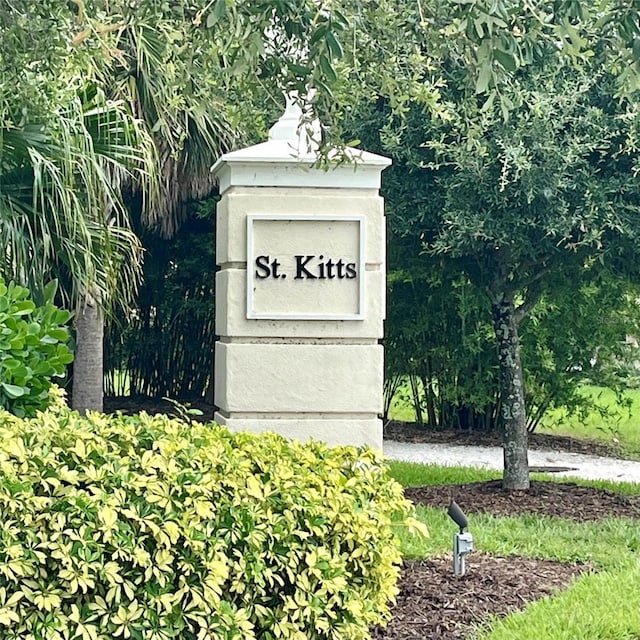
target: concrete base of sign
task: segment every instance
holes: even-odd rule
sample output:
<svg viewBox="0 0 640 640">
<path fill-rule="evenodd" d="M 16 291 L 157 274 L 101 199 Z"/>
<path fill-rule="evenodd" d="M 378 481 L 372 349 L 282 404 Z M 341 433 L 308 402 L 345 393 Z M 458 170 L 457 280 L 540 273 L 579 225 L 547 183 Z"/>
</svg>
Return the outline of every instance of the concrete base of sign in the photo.
<svg viewBox="0 0 640 640">
<path fill-rule="evenodd" d="M 304 442 L 311 440 L 320 440 L 331 446 L 350 445 L 368 446 L 382 451 L 383 439 L 382 421 L 378 419 L 338 419 L 327 416 L 323 419 L 313 418 L 308 419 L 301 415 L 295 419 L 272 416 L 265 417 L 258 414 L 254 417 L 230 418 L 216 412 L 213 419 L 219 424 L 223 424 L 232 431 L 275 432 L 286 437 Z"/>
<path fill-rule="evenodd" d="M 355 444 L 382 448 L 382 425 L 377 416 L 381 411 L 383 359 L 383 347 L 378 344 L 326 344 L 319 340 L 314 343 L 295 344 L 289 341 L 278 344 L 244 342 L 218 343 L 215 352 L 216 384 L 215 394 L 219 410 L 215 417 L 215 421 L 234 430 L 272 431 L 304 441 L 311 438 L 324 441 L 332 445 Z"/>
<path fill-rule="evenodd" d="M 292 344 L 230 343 L 218 342 L 215 351 L 215 394 L 217 406 L 229 416 L 235 412 L 280 413 L 302 412 L 307 413 L 354 413 L 376 416 L 382 411 L 383 367 L 383 347 L 378 344 L 362 345 L 338 344 Z"/>
</svg>

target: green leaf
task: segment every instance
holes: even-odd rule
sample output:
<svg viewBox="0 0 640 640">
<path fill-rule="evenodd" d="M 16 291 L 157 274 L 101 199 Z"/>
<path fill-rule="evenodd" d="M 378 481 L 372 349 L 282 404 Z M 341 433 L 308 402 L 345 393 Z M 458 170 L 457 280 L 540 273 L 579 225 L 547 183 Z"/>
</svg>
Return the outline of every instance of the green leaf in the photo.
<svg viewBox="0 0 640 640">
<path fill-rule="evenodd" d="M 27 393 L 28 389 L 17 385 L 1 382 L 0 385 L 3 389 L 8 397 L 14 399 L 19 398 L 23 396 Z"/>
<path fill-rule="evenodd" d="M 319 56 L 319 64 L 323 74 L 331 82 L 335 82 L 337 79 L 337 75 L 328 57 L 323 54 Z"/>
<path fill-rule="evenodd" d="M 329 85 L 322 80 L 317 77 L 314 81 L 314 86 L 319 90 L 326 94 L 328 97 L 332 97 L 333 93 Z"/>
<path fill-rule="evenodd" d="M 481 39 L 484 37 L 484 29 L 483 25 L 485 21 L 483 17 L 481 16 L 474 20 L 474 27 L 478 37 Z"/>
<path fill-rule="evenodd" d="M 46 302 L 53 303 L 57 292 L 58 286 L 58 280 L 54 279 L 46 284 L 43 290 L 44 301 Z"/>
<path fill-rule="evenodd" d="M 296 76 L 307 77 L 311 72 L 310 67 L 295 63 L 289 63 L 288 66 L 288 70 Z"/>
<path fill-rule="evenodd" d="M 21 302 L 18 302 L 13 305 L 11 312 L 13 315 L 20 316 L 27 315 L 31 313 L 35 310 L 35 306 L 33 302 L 29 301 L 25 301 Z"/>
<path fill-rule="evenodd" d="M 71 352 L 67 351 L 65 353 L 61 354 L 58 355 L 58 361 L 65 365 L 69 364 L 74 361 L 74 356 Z"/>
<path fill-rule="evenodd" d="M 67 330 L 62 328 L 56 329 L 49 329 L 48 335 L 58 341 L 62 342 L 66 342 L 69 338 L 69 334 Z"/>
<path fill-rule="evenodd" d="M 207 28 L 212 28 L 224 15 L 226 11 L 226 4 L 225 0 L 216 0 L 216 1 L 212 9 L 208 14 L 206 24 Z"/>
<path fill-rule="evenodd" d="M 476 87 L 475 89 L 477 94 L 485 93 L 493 76 L 492 72 L 488 64 L 484 64 L 480 69 L 476 83 Z"/>
<path fill-rule="evenodd" d="M 53 315 L 51 321 L 55 324 L 65 324 L 71 319 L 72 315 L 68 310 L 57 309 Z"/>
<path fill-rule="evenodd" d="M 28 333 L 32 335 L 39 335 L 41 328 L 40 324 L 37 322 L 31 322 L 28 326 Z"/>
<path fill-rule="evenodd" d="M 494 57 L 502 66 L 505 70 L 510 72 L 515 71 L 517 67 L 517 63 L 516 59 L 513 55 L 509 53 L 499 49 L 495 49 L 493 53 Z"/>
<path fill-rule="evenodd" d="M 5 367 L 3 368 L 7 369 L 10 374 L 11 370 L 16 369 L 20 366 L 20 361 L 14 358 L 8 358 L 6 359 L 1 361 L 1 364 Z"/>
<path fill-rule="evenodd" d="M 33 372 L 35 376 L 52 376 L 56 374 L 56 369 L 47 361 L 43 361 L 36 365 Z"/>
<path fill-rule="evenodd" d="M 480 111 L 484 113 L 490 111 L 493 106 L 495 99 L 496 94 L 495 91 L 492 91 L 487 99 L 484 103 Z"/>
<path fill-rule="evenodd" d="M 328 31 L 326 36 L 326 40 L 328 48 L 331 54 L 332 58 L 339 59 L 343 57 L 344 53 L 343 47 L 332 31 Z"/>
<path fill-rule="evenodd" d="M 328 31 L 328 26 L 325 24 L 320 25 L 313 33 L 309 41 L 309 45 L 313 45 L 320 41 Z"/>
<path fill-rule="evenodd" d="M 22 336 L 16 336 L 11 339 L 10 344 L 10 349 L 13 351 L 17 351 L 21 350 L 24 346 L 24 340 Z"/>
</svg>

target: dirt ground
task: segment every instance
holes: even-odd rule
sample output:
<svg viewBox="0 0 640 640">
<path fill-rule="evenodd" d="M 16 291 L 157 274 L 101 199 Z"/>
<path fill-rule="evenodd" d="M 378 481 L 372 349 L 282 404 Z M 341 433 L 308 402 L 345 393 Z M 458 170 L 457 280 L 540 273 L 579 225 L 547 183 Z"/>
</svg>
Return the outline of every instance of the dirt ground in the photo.
<svg viewBox="0 0 640 640">
<path fill-rule="evenodd" d="M 400 594 L 393 611 L 394 617 L 385 629 L 375 629 L 371 636 L 376 640 L 463 640 L 491 616 L 502 616 L 525 607 L 528 603 L 567 587 L 576 575 L 589 570 L 588 566 L 564 564 L 550 561 L 493 557 L 479 554 L 472 554 L 467 560 L 467 573 L 462 577 L 454 578 L 450 558 L 432 559 L 405 562 L 399 586 Z"/>
<path fill-rule="evenodd" d="M 588 566 L 530 559 L 508 559 L 472 554 L 467 560 L 467 574 L 461 578 L 454 578 L 450 558 L 406 562 L 403 568 L 398 600 L 393 612 L 395 617 L 386 629 L 376 629 L 375 640 L 463 640 L 492 616 L 503 616 L 553 592 L 566 588 L 578 574 L 591 570 Z M 529 492 L 503 492 L 499 479 L 489 482 L 409 488 L 404 493 L 415 503 L 446 509 L 453 498 L 467 514 L 482 512 L 498 515 L 536 513 L 579 521 L 593 521 L 619 516 L 640 519 L 640 496 L 623 496 L 607 490 L 583 487 L 573 483 L 557 483 L 533 481 Z M 452 432 L 426 432 L 401 423 L 390 423 L 385 430 L 386 437 L 405 442 L 441 442 L 478 445 L 500 445 L 496 435 Z M 616 455 L 616 450 L 601 444 L 551 436 L 534 434 L 530 446 L 598 455 Z"/>
<path fill-rule="evenodd" d="M 467 560 L 467 574 L 460 578 L 454 577 L 450 557 L 405 562 L 402 570 L 399 596 L 393 611 L 393 619 L 385 629 L 373 629 L 374 640 L 464 640 L 492 616 L 503 616 L 512 611 L 524 608 L 528 603 L 567 587 L 575 577 L 592 569 L 587 565 L 559 563 L 545 560 L 502 558 L 473 553 Z M 522 513 L 538 513 L 581 521 L 605 519 L 611 516 L 624 516 L 640 519 L 640 497 L 625 497 L 609 491 L 584 487 L 570 483 L 533 482 L 530 491 L 509 493 L 502 491 L 500 480 L 490 482 L 411 488 L 405 494 L 415 503 L 446 509 L 451 499 L 455 500 L 467 514 L 483 512 L 499 515 Z M 487 445 L 499 444 L 497 437 L 487 434 L 444 432 L 426 432 L 401 423 L 391 423 L 385 426 L 385 437 L 402 441 L 441 442 Z M 615 455 L 616 450 L 597 443 L 586 443 L 569 438 L 535 435 L 531 439 L 531 446 L 599 455 Z M 139 411 L 176 413 L 170 402 L 144 399 L 106 399 L 105 410 L 130 412 Z M 212 420 L 212 407 L 203 403 L 193 403 L 202 413 L 201 420 Z"/>
<path fill-rule="evenodd" d="M 150 414 L 161 413 L 169 415 L 179 415 L 179 410 L 175 404 L 170 401 L 159 398 L 150 398 L 143 396 L 134 396 L 130 397 L 104 397 L 104 412 L 109 413 L 120 411 L 126 414 L 132 414 L 144 411 Z M 209 422 L 213 420 L 214 409 L 212 405 L 200 400 L 194 401 L 182 401 L 178 403 L 188 410 L 193 408 L 201 413 L 198 415 L 193 415 L 192 418 L 200 421 Z"/>
<path fill-rule="evenodd" d="M 432 430 L 418 427 L 412 424 L 392 421 L 384 425 L 384 438 L 404 442 L 429 442 L 459 445 L 502 446 L 501 435 L 491 432 L 487 433 L 474 431 Z M 536 433 L 534 432 L 528 436 L 530 449 L 543 449 L 615 457 L 621 457 L 621 449 L 606 443 L 553 435 Z"/>
<path fill-rule="evenodd" d="M 581 486 L 570 482 L 564 483 L 532 481 L 530 491 L 517 491 L 509 493 L 502 490 L 501 480 L 458 485 L 449 485 L 409 488 L 404 493 L 416 504 L 423 504 L 446 509 L 453 498 L 466 514 L 484 512 L 496 515 L 513 515 L 527 513 L 534 513 L 560 517 L 580 522 L 591 521 L 613 517 L 627 517 L 640 519 L 640 496 L 624 496 L 607 490 Z"/>
</svg>

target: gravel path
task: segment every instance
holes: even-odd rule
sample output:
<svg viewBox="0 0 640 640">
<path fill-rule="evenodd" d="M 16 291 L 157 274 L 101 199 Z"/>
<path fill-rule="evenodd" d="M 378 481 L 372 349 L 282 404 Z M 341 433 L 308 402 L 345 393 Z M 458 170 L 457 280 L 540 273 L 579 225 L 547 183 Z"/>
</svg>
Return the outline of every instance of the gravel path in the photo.
<svg viewBox="0 0 640 640">
<path fill-rule="evenodd" d="M 562 452 L 547 450 L 529 449 L 529 466 L 534 467 L 544 467 L 546 471 L 553 471 L 555 476 L 588 479 L 602 479 L 640 483 L 640 462 L 616 459 L 584 454 Z M 383 447 L 384 455 L 391 459 L 451 466 L 471 466 L 499 470 L 503 469 L 502 448 L 492 447 L 430 443 L 409 443 L 385 440 Z M 569 470 L 555 471 L 559 468 L 568 468 Z"/>
</svg>

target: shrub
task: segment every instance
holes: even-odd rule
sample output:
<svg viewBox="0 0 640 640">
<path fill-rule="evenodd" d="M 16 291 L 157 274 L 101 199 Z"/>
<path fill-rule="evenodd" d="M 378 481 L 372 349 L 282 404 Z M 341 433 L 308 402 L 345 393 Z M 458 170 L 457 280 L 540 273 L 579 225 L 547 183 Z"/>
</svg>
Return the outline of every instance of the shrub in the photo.
<svg viewBox="0 0 640 640">
<path fill-rule="evenodd" d="M 74 358 L 66 345 L 70 335 L 65 325 L 71 316 L 68 312 L 57 308 L 53 303 L 56 287 L 55 281 L 45 288 L 45 303 L 39 307 L 30 299 L 28 290 L 13 283 L 7 284 L 0 278 L 0 406 L 18 416 L 33 415 L 39 410 L 46 408 L 52 377 L 64 377 L 66 366 Z"/>
<path fill-rule="evenodd" d="M 4 640 L 59 639 L 105 640 L 119 637 L 149 640 L 356 639 L 367 638 L 369 626 L 385 621 L 396 587 L 400 557 L 391 519 L 408 515 L 408 503 L 375 452 L 346 447 L 330 449 L 321 443 L 302 445 L 275 435 L 231 434 L 222 427 L 185 423 L 162 416 L 107 416 L 91 413 L 86 418 L 60 407 L 24 421 L 5 413 L 0 416 L 0 635 Z"/>
</svg>

